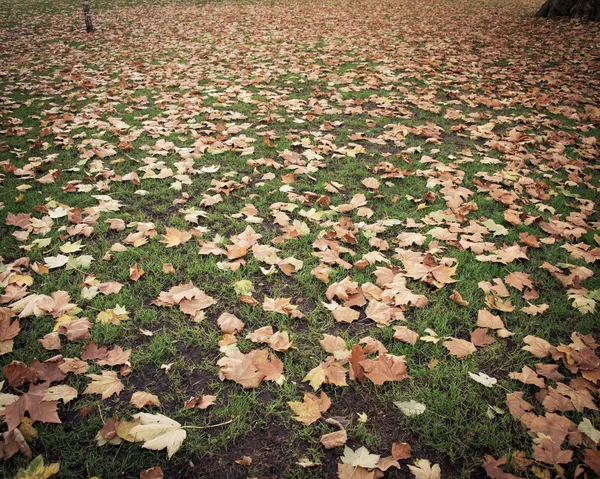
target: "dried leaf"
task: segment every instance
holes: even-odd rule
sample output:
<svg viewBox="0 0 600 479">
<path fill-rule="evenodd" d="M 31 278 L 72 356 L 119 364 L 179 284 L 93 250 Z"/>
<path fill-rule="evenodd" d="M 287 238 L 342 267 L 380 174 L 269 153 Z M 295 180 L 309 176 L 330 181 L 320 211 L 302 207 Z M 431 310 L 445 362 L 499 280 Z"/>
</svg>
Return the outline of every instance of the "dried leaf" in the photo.
<svg viewBox="0 0 600 479">
<path fill-rule="evenodd" d="M 141 422 L 130 430 L 130 433 L 134 442 L 144 442 L 142 448 L 153 450 L 158 450 L 167 449 L 169 459 L 178 451 L 186 437 L 186 431 L 182 429 L 181 424 L 163 415 L 159 414 L 137 413 L 133 417 Z"/>
<path fill-rule="evenodd" d="M 468 341 L 456 338 L 452 338 L 446 341 L 442 345 L 448 350 L 450 354 L 455 356 L 459 359 L 462 359 L 467 356 L 476 352 L 476 348 L 474 344 Z"/>
<path fill-rule="evenodd" d="M 146 406 L 160 406 L 160 402 L 159 398 L 155 395 L 147 392 L 137 391 L 132 394 L 130 401 L 132 405 L 138 409 L 140 409 Z"/>
<path fill-rule="evenodd" d="M 83 394 L 101 394 L 103 401 L 113 395 L 119 395 L 124 388 L 123 384 L 120 380 L 115 372 L 111 371 L 103 370 L 100 375 L 94 374 L 89 374 L 86 376 L 93 380 L 88 385 Z"/>
</svg>

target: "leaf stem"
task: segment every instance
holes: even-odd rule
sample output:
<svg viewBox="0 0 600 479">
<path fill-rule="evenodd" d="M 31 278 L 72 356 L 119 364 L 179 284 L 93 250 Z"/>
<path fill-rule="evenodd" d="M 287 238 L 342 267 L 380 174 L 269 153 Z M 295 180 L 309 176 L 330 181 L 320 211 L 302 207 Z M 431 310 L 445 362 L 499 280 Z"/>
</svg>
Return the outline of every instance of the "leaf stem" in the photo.
<svg viewBox="0 0 600 479">
<path fill-rule="evenodd" d="M 233 422 L 234 418 L 224 422 L 212 425 L 204 426 L 182 426 L 183 429 L 206 429 L 213 428 L 229 424 Z"/>
</svg>

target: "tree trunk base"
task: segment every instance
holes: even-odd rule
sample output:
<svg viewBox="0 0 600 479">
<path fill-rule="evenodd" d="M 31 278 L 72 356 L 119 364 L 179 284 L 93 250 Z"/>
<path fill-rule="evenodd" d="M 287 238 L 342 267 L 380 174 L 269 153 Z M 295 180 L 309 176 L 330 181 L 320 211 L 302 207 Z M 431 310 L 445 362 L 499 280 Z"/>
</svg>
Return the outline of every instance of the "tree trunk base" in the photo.
<svg viewBox="0 0 600 479">
<path fill-rule="evenodd" d="M 85 20 L 86 32 L 88 33 L 92 33 L 94 32 L 94 28 L 90 9 L 89 0 L 83 0 L 84 20 Z"/>
<path fill-rule="evenodd" d="M 571 18 L 589 21 L 600 21 L 600 0 L 546 0 L 535 16 L 544 17 L 567 16 Z"/>
</svg>

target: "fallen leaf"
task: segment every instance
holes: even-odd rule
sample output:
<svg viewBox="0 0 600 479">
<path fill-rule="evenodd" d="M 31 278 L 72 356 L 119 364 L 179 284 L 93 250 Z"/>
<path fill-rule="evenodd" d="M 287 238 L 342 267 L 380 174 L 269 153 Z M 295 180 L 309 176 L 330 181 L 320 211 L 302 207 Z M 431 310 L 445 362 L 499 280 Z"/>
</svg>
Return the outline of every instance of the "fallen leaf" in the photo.
<svg viewBox="0 0 600 479">
<path fill-rule="evenodd" d="M 379 455 L 371 454 L 365 447 L 361 447 L 354 451 L 346 445 L 344 449 L 344 454 L 341 458 L 341 461 L 345 464 L 357 467 L 361 467 L 367 469 L 371 469 L 376 468 L 379 461 L 380 457 Z"/>
<path fill-rule="evenodd" d="M 132 394 L 130 401 L 132 405 L 138 409 L 140 409 L 146 406 L 160 406 L 160 402 L 159 398 L 155 395 L 147 392 L 137 391 Z"/>
<path fill-rule="evenodd" d="M 467 356 L 476 352 L 476 348 L 474 344 L 468 341 L 456 338 L 452 338 L 441 344 L 448 350 L 450 354 L 455 356 L 459 359 L 462 359 Z"/>
<path fill-rule="evenodd" d="M 542 462 L 553 465 L 564 464 L 571 462 L 573 454 L 573 452 L 569 450 L 562 450 L 559 444 L 555 443 L 551 438 L 545 438 L 540 441 L 540 445 L 534 444 L 532 457 L 536 460 Z"/>
<path fill-rule="evenodd" d="M 86 376 L 93 380 L 88 385 L 83 394 L 102 394 L 102 401 L 113 395 L 119 395 L 124 388 L 123 384 L 120 380 L 115 372 L 111 371 L 103 370 L 100 375 L 94 374 L 89 374 Z"/>
<path fill-rule="evenodd" d="M 432 466 L 429 460 L 425 459 L 420 459 L 415 461 L 415 465 L 408 465 L 411 472 L 416 479 L 441 479 L 441 471 L 440 466 L 436 464 Z"/>
<path fill-rule="evenodd" d="M 202 396 L 192 397 L 184 403 L 184 409 L 194 409 L 192 408 L 201 409 L 206 409 L 212 405 L 214 405 L 216 400 L 216 396 L 210 395 L 204 395 Z"/>
<path fill-rule="evenodd" d="M 338 464 L 338 479 L 375 479 L 375 474 L 373 471 L 369 471 L 361 467 L 353 466 L 349 464 Z"/>
<path fill-rule="evenodd" d="M 409 329 L 405 326 L 394 326 L 393 328 L 395 332 L 393 337 L 400 340 L 400 341 L 414 345 L 420 337 L 418 333 Z"/>
<path fill-rule="evenodd" d="M 469 377 L 475 381 L 489 388 L 493 387 L 493 385 L 497 384 L 497 379 L 489 376 L 482 372 L 480 372 L 476 374 L 469 372 Z"/>
<path fill-rule="evenodd" d="M 132 428 L 130 432 L 134 442 L 144 442 L 142 448 L 153 450 L 158 450 L 167 449 L 169 459 L 178 451 L 186 437 L 186 431 L 182 428 L 181 424 L 161 414 L 136 413 L 133 417 L 141 423 Z"/>
<path fill-rule="evenodd" d="M 217 324 L 223 333 L 233 334 L 241 332 L 245 325 L 246 324 L 234 315 L 229 313 L 222 313 L 217 320 Z"/>
<path fill-rule="evenodd" d="M 27 393 L 25 393 L 15 401 L 7 405 L 0 411 L 0 415 L 3 415 L 9 431 L 16 429 L 21 423 L 27 411 L 33 423 L 36 421 L 47 423 L 62 423 L 57 413 L 58 401 L 45 401 L 44 396 L 48 388 L 48 383 L 42 383 L 37 385 L 31 384 Z"/>
<path fill-rule="evenodd" d="M 327 449 L 331 449 L 336 447 L 340 447 L 345 445 L 348 439 L 347 435 L 346 430 L 342 429 L 342 430 L 327 434 L 322 435 L 320 441 L 323 446 Z"/>
<path fill-rule="evenodd" d="M 166 263 L 162 265 L 162 272 L 165 274 L 176 274 L 176 272 L 173 266 L 169 263 Z"/>
<path fill-rule="evenodd" d="M 52 386 L 44 391 L 43 401 L 55 401 L 62 400 L 65 405 L 72 400 L 78 397 L 78 391 L 74 388 L 65 384 L 60 385 Z"/>
<path fill-rule="evenodd" d="M 43 458 L 40 454 L 28 465 L 27 469 L 20 469 L 14 477 L 14 479 L 46 479 L 58 473 L 60 467 L 60 463 L 52 463 L 45 465 Z"/>
<path fill-rule="evenodd" d="M 164 475 L 162 470 L 160 466 L 154 466 L 154 467 L 140 471 L 140 479 L 163 479 Z"/>
<path fill-rule="evenodd" d="M 543 358 L 549 355 L 549 350 L 551 346 L 548 342 L 540 338 L 534 336 L 528 335 L 523 340 L 527 345 L 520 349 L 530 352 L 534 357 L 539 358 Z"/>
<path fill-rule="evenodd" d="M 331 404 L 329 397 L 322 391 L 320 398 L 311 393 L 305 393 L 304 396 L 303 402 L 296 401 L 288 402 L 288 404 L 292 410 L 296 415 L 294 419 L 306 425 L 312 424 L 322 417 L 322 413 L 327 411 Z"/>
<path fill-rule="evenodd" d="M 247 467 L 251 465 L 253 461 L 251 457 L 249 456 L 244 456 L 240 459 L 235 461 L 236 464 L 242 465 Z"/>
<path fill-rule="evenodd" d="M 160 242 L 166 244 L 167 248 L 175 247 L 185 243 L 190 240 L 192 236 L 189 232 L 181 231 L 175 228 L 170 228 L 166 227 L 166 232 Z"/>
<path fill-rule="evenodd" d="M 365 359 L 359 362 L 364 371 L 364 375 L 374 383 L 374 384 L 379 385 L 389 381 L 400 381 L 409 377 L 407 373 L 406 365 L 403 358 L 382 354 L 375 360 Z"/>
<path fill-rule="evenodd" d="M 130 279 L 134 281 L 138 281 L 140 278 L 145 272 L 144 270 L 138 267 L 137 263 L 136 262 L 129 270 L 129 275 Z"/>
<path fill-rule="evenodd" d="M 397 460 L 402 460 L 411 458 L 411 447 L 409 443 L 403 442 L 405 443 L 393 443 L 391 453 L 393 458 Z"/>
<path fill-rule="evenodd" d="M 223 378 L 233 381 L 241 385 L 246 389 L 251 388 L 256 388 L 266 376 L 258 369 L 251 356 L 243 354 L 238 351 L 228 351 L 225 357 L 221 358 L 217 363 L 220 369 L 220 373 Z"/>
<path fill-rule="evenodd" d="M 410 417 L 420 415 L 426 411 L 426 406 L 423 404 L 413 400 L 409 400 L 411 401 L 403 402 L 399 401 L 395 401 L 393 404 L 401 410 L 403 414 Z"/>
</svg>

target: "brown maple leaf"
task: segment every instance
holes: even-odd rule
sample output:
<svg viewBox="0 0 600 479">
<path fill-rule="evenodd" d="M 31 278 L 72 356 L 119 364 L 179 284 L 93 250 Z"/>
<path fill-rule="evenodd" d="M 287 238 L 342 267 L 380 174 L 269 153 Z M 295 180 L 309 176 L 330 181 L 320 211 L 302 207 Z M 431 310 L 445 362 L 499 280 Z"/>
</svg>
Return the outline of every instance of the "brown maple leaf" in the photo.
<svg viewBox="0 0 600 479">
<path fill-rule="evenodd" d="M 140 471 L 140 479 L 163 479 L 164 475 L 162 470 L 160 466 L 154 466 L 154 467 Z"/>
<path fill-rule="evenodd" d="M 44 337 L 38 340 L 46 350 L 57 350 L 61 349 L 61 342 L 58 331 L 54 331 L 45 335 Z"/>
<path fill-rule="evenodd" d="M 283 378 L 283 362 L 277 357 L 272 353 L 267 360 L 266 355 L 266 350 L 264 355 L 260 355 L 253 359 L 257 368 L 260 373 L 264 374 L 264 380 L 271 381 L 280 382 Z"/>
<path fill-rule="evenodd" d="M 600 474 L 600 451 L 595 450 L 591 449 L 586 449 L 585 454 L 584 463 L 593 470 L 596 474 Z"/>
<path fill-rule="evenodd" d="M 364 375 L 376 385 L 381 385 L 389 381 L 400 381 L 409 377 L 407 373 L 406 365 L 404 361 L 404 357 L 399 357 L 391 355 L 382 354 L 376 360 L 366 359 L 361 360 L 360 363 L 364 370 Z"/>
<path fill-rule="evenodd" d="M 536 416 L 529 412 L 535 407 L 523 399 L 523 392 L 516 392 L 507 394 L 506 401 L 507 405 L 512 416 L 517 420 L 521 420 L 525 416 L 532 418 Z"/>
<path fill-rule="evenodd" d="M 26 382 L 37 382 L 37 376 L 35 370 L 22 362 L 13 360 L 10 364 L 4 367 L 4 374 L 8 382 L 11 387 L 20 387 Z"/>
<path fill-rule="evenodd" d="M 506 455 L 497 460 L 487 454 L 484 458 L 483 466 L 489 478 L 496 479 L 519 479 L 518 477 L 508 473 L 504 471 L 501 467 L 505 464 L 507 460 Z"/>
<path fill-rule="evenodd" d="M 143 269 L 138 267 L 137 263 L 136 262 L 129 270 L 129 275 L 130 279 L 134 281 L 138 281 L 145 272 Z"/>
<path fill-rule="evenodd" d="M 184 408 L 186 410 L 195 408 L 200 409 L 206 409 L 212 405 L 214 405 L 216 400 L 216 396 L 210 395 L 204 395 L 200 396 L 192 397 L 184 403 Z"/>
<path fill-rule="evenodd" d="M 480 347 L 486 346 L 494 343 L 496 340 L 495 338 L 487 334 L 489 328 L 477 328 L 471 332 L 471 341 L 475 346 Z"/>
<path fill-rule="evenodd" d="M 223 333 L 233 334 L 241 332 L 245 325 L 246 324 L 234 315 L 229 313 L 223 312 L 217 320 L 217 324 Z"/>
<path fill-rule="evenodd" d="M 461 306 L 468 306 L 469 304 L 470 303 L 465 300 L 464 300 L 460 293 L 456 290 L 453 290 L 453 292 L 449 297 L 452 301 Z"/>
<path fill-rule="evenodd" d="M 462 359 L 468 355 L 472 354 L 477 351 L 475 345 L 471 342 L 462 339 L 454 338 L 450 339 L 441 344 L 448 350 L 450 354 L 455 356 L 459 359 Z"/>
<path fill-rule="evenodd" d="M 94 326 L 87 318 L 81 318 L 75 319 L 67 323 L 63 323 L 59 326 L 58 333 L 66 336 L 69 341 L 78 341 L 89 338 L 90 334 L 89 330 Z"/>
<path fill-rule="evenodd" d="M 494 315 L 485 309 L 478 310 L 477 326 L 484 328 L 497 329 L 501 329 L 505 327 L 503 322 L 499 316 Z"/>
<path fill-rule="evenodd" d="M 97 285 L 99 292 L 105 295 L 114 294 L 118 294 L 122 288 L 122 284 L 115 281 L 111 281 L 113 282 L 104 282 Z"/>
<path fill-rule="evenodd" d="M 47 423 L 62 423 L 57 413 L 58 401 L 44 401 L 44 395 L 48 387 L 48 383 L 42 383 L 37 385 L 31 384 L 27 393 L 25 393 L 16 401 L 4 408 L 0 413 L 4 418 L 10 432 L 15 429 L 21 424 L 26 412 L 34 423 L 36 421 Z"/>
<path fill-rule="evenodd" d="M 191 299 L 183 299 L 179 304 L 180 310 L 184 313 L 195 317 L 199 312 L 209 307 L 217 302 L 215 299 L 206 294 L 202 290 Z"/>
<path fill-rule="evenodd" d="M 315 391 L 323 384 L 331 384 L 339 386 L 346 386 L 346 369 L 332 357 L 308 372 L 302 381 L 308 381 Z"/>
<path fill-rule="evenodd" d="M 409 443 L 404 442 L 404 443 L 392 443 L 391 453 L 392 457 L 397 460 L 409 459 L 411 456 L 411 447 Z"/>
<path fill-rule="evenodd" d="M 9 459 L 18 452 L 23 453 L 26 457 L 31 457 L 32 453 L 30 448 L 25 438 L 19 429 L 15 429 L 11 431 L 4 432 L 0 441 L 0 458 L 5 459 Z"/>
<path fill-rule="evenodd" d="M 319 343 L 326 352 L 331 354 L 343 356 L 347 356 L 349 352 L 347 346 L 346 342 L 342 337 L 330 335 L 325 333 L 323 336 L 323 339 L 319 340 Z"/>
<path fill-rule="evenodd" d="M 538 461 L 553 465 L 564 464 L 571 462 L 573 454 L 573 451 L 561 449 L 560 445 L 555 442 L 550 438 L 543 438 L 539 445 L 533 444 L 533 458 Z"/>
<path fill-rule="evenodd" d="M 0 308 L 0 356 L 13 351 L 13 339 L 16 337 L 20 330 L 19 322 L 17 319 L 11 323 L 11 318 L 13 315 L 12 311 L 6 308 Z"/>
<path fill-rule="evenodd" d="M 303 402 L 296 401 L 288 402 L 288 404 L 292 410 L 296 415 L 294 419 L 306 425 L 312 424 L 322 417 L 322 413 L 327 411 L 331 405 L 331 401 L 325 392 L 321 392 L 320 398 L 311 393 L 305 393 L 304 396 Z"/>
<path fill-rule="evenodd" d="M 543 358 L 549 355 L 550 353 L 551 344 L 544 340 L 540 338 L 531 335 L 527 335 L 523 340 L 527 345 L 520 349 L 530 352 L 534 357 L 539 358 Z"/>
<path fill-rule="evenodd" d="M 327 449 L 331 449 L 345 445 L 348 439 L 346 430 L 342 428 L 342 430 L 322 435 L 320 439 L 321 444 Z"/>
<path fill-rule="evenodd" d="M 221 358 L 217 363 L 220 369 L 220 375 L 225 379 L 231 380 L 241 385 L 246 389 L 251 388 L 256 388 L 266 376 L 258 369 L 251 356 L 242 353 L 236 350 L 228 350 L 225 357 Z"/>
<path fill-rule="evenodd" d="M 60 354 L 49 359 L 42 363 L 36 358 L 32 360 L 30 367 L 35 371 L 36 381 L 46 381 L 51 382 L 60 381 L 65 380 L 66 374 L 62 372 L 60 368 L 63 363 L 63 358 Z"/>
<path fill-rule="evenodd" d="M 570 432 L 574 431 L 578 428 L 574 423 L 564 416 L 558 415 L 554 413 L 547 413 L 546 415 L 534 418 L 528 425 L 530 430 L 535 433 L 542 433 L 551 438 L 554 442 L 560 446 L 566 437 Z"/>
<path fill-rule="evenodd" d="M 545 388 L 545 383 L 543 379 L 536 374 L 537 373 L 527 366 L 522 367 L 522 372 L 513 372 L 509 374 L 510 378 L 521 381 L 524 384 L 531 384 L 537 386 L 541 388 Z"/>
<path fill-rule="evenodd" d="M 155 395 L 147 392 L 139 391 L 135 391 L 132 395 L 130 402 L 133 406 L 139 409 L 149 405 L 152 406 L 160 406 L 160 402 L 159 398 Z"/>
<path fill-rule="evenodd" d="M 405 326 L 396 326 L 393 328 L 395 332 L 393 337 L 400 340 L 400 341 L 414 345 L 416 343 L 420 336 L 417 332 L 411 330 Z"/>
<path fill-rule="evenodd" d="M 37 307 L 56 318 L 75 308 L 77 304 L 69 303 L 71 298 L 67 292 L 63 291 L 57 291 L 52 293 L 52 297 L 44 296 L 41 300 L 37 302 Z"/>
<path fill-rule="evenodd" d="M 190 240 L 192 236 L 191 233 L 185 231 L 181 231 L 175 228 L 166 228 L 166 232 L 160 242 L 166 244 L 167 248 L 175 247 L 185 243 Z"/>
<path fill-rule="evenodd" d="M 119 395 L 124 388 L 124 386 L 114 371 L 102 370 L 100 375 L 94 374 L 89 374 L 86 376 L 93 380 L 88 385 L 83 394 L 101 394 L 103 401 L 113 395 Z"/>
<path fill-rule="evenodd" d="M 354 344 L 348 358 L 350 365 L 349 377 L 352 381 L 356 379 L 363 383 L 366 379 L 364 368 L 361 364 L 362 361 L 368 359 L 363 349 L 359 344 Z"/>
</svg>

